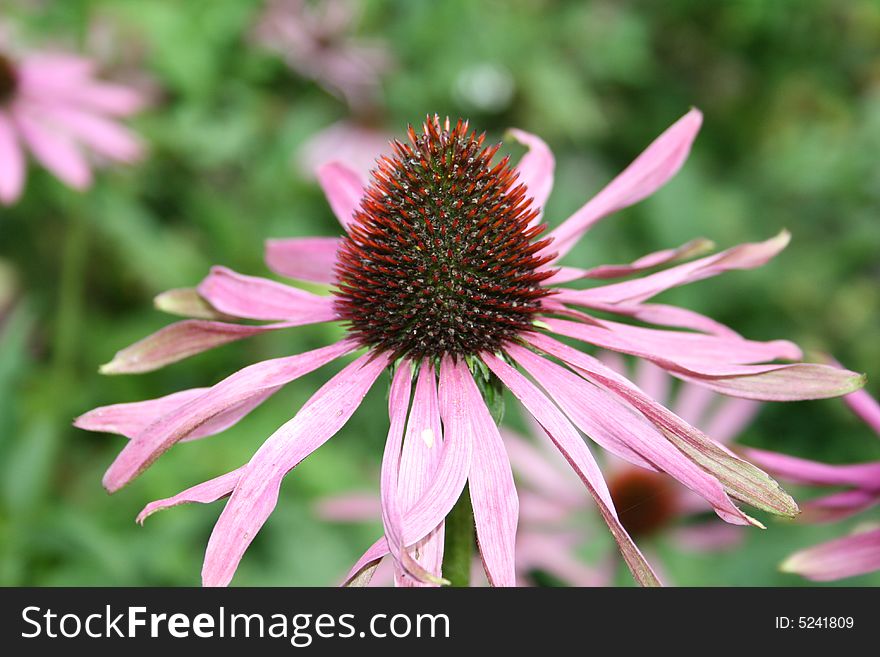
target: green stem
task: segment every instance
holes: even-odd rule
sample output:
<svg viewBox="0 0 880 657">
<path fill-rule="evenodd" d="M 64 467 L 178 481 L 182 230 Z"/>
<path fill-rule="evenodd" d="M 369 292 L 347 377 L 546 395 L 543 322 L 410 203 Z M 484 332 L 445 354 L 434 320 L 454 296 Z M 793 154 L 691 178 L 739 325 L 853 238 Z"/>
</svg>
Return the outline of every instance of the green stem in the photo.
<svg viewBox="0 0 880 657">
<path fill-rule="evenodd" d="M 459 499 L 446 517 L 445 528 L 444 556 L 442 569 L 443 577 L 450 581 L 452 587 L 468 587 L 470 583 L 471 564 L 476 547 L 474 517 L 468 489 L 466 486 Z"/>
<path fill-rule="evenodd" d="M 75 365 L 78 337 L 81 324 L 85 266 L 87 261 L 88 241 L 87 221 L 81 216 L 70 216 L 68 224 L 66 238 L 63 247 L 59 287 L 59 292 L 54 339 L 54 364 L 56 375 L 63 379 L 70 375 Z"/>
</svg>

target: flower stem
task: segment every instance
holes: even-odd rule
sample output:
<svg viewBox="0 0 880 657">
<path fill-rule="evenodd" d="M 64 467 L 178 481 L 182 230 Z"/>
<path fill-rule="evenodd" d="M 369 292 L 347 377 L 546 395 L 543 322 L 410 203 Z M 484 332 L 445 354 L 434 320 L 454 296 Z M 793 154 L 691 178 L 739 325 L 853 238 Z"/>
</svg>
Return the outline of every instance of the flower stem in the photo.
<svg viewBox="0 0 880 657">
<path fill-rule="evenodd" d="M 450 581 L 452 587 L 467 587 L 470 583 L 471 565 L 475 549 L 475 529 L 472 505 L 467 487 L 465 487 L 459 499 L 446 517 L 445 526 L 444 556 L 442 569 L 443 577 Z"/>
<path fill-rule="evenodd" d="M 63 249 L 54 340 L 54 362 L 57 374 L 63 378 L 70 374 L 75 364 L 78 338 L 81 324 L 85 266 L 87 265 L 88 233 L 86 223 L 83 217 L 73 216 L 69 223 Z"/>
</svg>

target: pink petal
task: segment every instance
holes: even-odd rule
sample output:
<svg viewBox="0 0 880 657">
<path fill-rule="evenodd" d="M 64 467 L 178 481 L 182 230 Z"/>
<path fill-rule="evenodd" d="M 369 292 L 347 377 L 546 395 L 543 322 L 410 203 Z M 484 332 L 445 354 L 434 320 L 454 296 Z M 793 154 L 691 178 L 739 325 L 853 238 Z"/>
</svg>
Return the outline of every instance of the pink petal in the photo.
<svg viewBox="0 0 880 657">
<path fill-rule="evenodd" d="M 165 327 L 153 334 L 116 353 L 112 361 L 100 367 L 101 374 L 123 374 L 149 372 L 199 353 L 245 338 L 280 329 L 301 325 L 310 321 L 291 321 L 257 326 L 232 324 L 201 320 L 185 320 Z M 318 319 L 314 321 L 326 321 Z"/>
<path fill-rule="evenodd" d="M 528 440 L 508 430 L 502 429 L 502 435 L 512 465 L 517 478 L 543 497 L 550 499 L 557 508 L 577 506 L 583 498 L 583 491 L 578 481 L 576 488 L 569 486 L 569 482 L 562 470 L 554 467 L 553 454 L 548 454 Z M 521 494 L 521 514 L 527 499 Z M 537 431 L 543 432 L 539 425 L 534 435 L 540 435 Z M 567 462 L 559 458 L 557 453 L 557 459 L 567 466 Z"/>
<path fill-rule="evenodd" d="M 521 535 L 517 545 L 517 557 L 520 570 L 542 570 L 571 586 L 584 587 L 607 586 L 611 583 L 611 573 L 603 569 L 596 569 L 574 557 L 572 547 L 548 534 L 533 532 Z"/>
<path fill-rule="evenodd" d="M 692 460 L 720 481 L 730 495 L 739 500 L 778 515 L 795 516 L 799 511 L 795 502 L 773 479 L 756 467 L 740 459 L 643 393 L 626 379 L 592 357 L 544 335 L 534 333 L 523 336 L 535 347 L 562 360 L 575 369 L 586 379 L 604 387 L 633 406 L 661 430 L 672 443 Z"/>
<path fill-rule="evenodd" d="M 383 535 L 361 556 L 351 569 L 343 581 L 341 586 L 358 587 L 367 586 L 380 562 L 389 552 L 387 542 Z"/>
<path fill-rule="evenodd" d="M 880 491 L 880 462 L 846 465 L 832 465 L 769 451 L 746 447 L 743 451 L 746 457 L 781 478 L 795 483 L 819 485 L 844 486 L 852 486 L 869 490 Z"/>
<path fill-rule="evenodd" d="M 630 281 L 611 284 L 583 290 L 571 290 L 563 289 L 554 297 L 557 301 L 587 306 L 594 304 L 610 304 L 639 303 L 671 288 L 709 278 L 730 270 L 739 269 L 748 270 L 762 266 L 785 248 L 790 240 L 790 235 L 786 230 L 775 237 L 763 242 L 742 244 L 717 254 L 705 257 Z"/>
<path fill-rule="evenodd" d="M 294 417 L 267 439 L 244 468 L 241 477 L 215 526 L 208 544 L 202 573 L 203 583 L 207 586 L 224 586 L 229 583 L 245 551 L 276 505 L 281 482 L 285 475 L 337 432 L 348 421 L 389 361 L 388 356 L 368 353 L 353 362 L 318 390 Z"/>
<path fill-rule="evenodd" d="M 831 581 L 880 570 L 880 528 L 834 540 L 794 553 L 779 567 L 785 572 L 799 574 L 814 581 Z"/>
<path fill-rule="evenodd" d="M 25 180 L 25 163 L 24 154 L 18 142 L 13 124 L 5 112 L 0 109 L 0 204 L 9 205 L 18 200 L 22 192 Z"/>
<path fill-rule="evenodd" d="M 163 292 L 154 297 L 154 307 L 163 312 L 174 315 L 190 318 L 216 320 L 229 320 L 235 318 L 220 312 L 214 308 L 193 288 L 179 288 Z"/>
<path fill-rule="evenodd" d="M 646 323 L 670 327 L 688 329 L 722 337 L 743 338 L 736 331 L 702 314 L 683 308 L 660 304 L 605 304 L 597 303 L 590 305 L 593 309 L 633 318 Z"/>
<path fill-rule="evenodd" d="M 655 192 L 677 173 L 685 161 L 702 122 L 702 115 L 697 109 L 693 109 L 663 133 L 620 174 L 595 196 L 551 233 L 554 241 L 549 248 L 557 253 L 557 259 L 568 253 L 582 235 L 595 223 L 606 216 L 640 201 Z"/>
<path fill-rule="evenodd" d="M 335 320 L 336 316 L 333 296 L 320 296 L 267 279 L 242 275 L 224 267 L 212 267 L 211 272 L 198 286 L 198 293 L 214 307 L 221 312 L 236 317 L 259 320 L 281 320 L 303 324 Z"/>
<path fill-rule="evenodd" d="M 551 277 L 543 281 L 542 285 L 556 285 L 584 278 L 599 279 L 618 278 L 640 273 L 648 269 L 674 261 L 691 257 L 706 252 L 714 247 L 714 243 L 704 238 L 698 238 L 676 248 L 657 251 L 642 257 L 629 264 L 623 265 L 603 265 L 586 270 L 569 267 L 562 267 Z"/>
<path fill-rule="evenodd" d="M 704 420 L 709 407 L 717 397 L 712 391 L 707 388 L 693 384 L 683 383 L 679 388 L 674 404 L 670 406 L 674 413 L 686 422 L 703 429 L 706 425 Z"/>
<path fill-rule="evenodd" d="M 28 94 L 42 92 L 46 90 L 55 91 L 60 88 L 81 85 L 94 73 L 95 65 L 92 60 L 84 57 L 60 53 L 39 53 L 30 55 L 19 62 L 18 75 L 19 87 L 22 93 Z"/>
<path fill-rule="evenodd" d="M 332 497 L 324 497 L 317 502 L 316 509 L 320 518 L 331 521 L 342 522 L 349 522 L 372 521 L 381 517 L 381 504 L 378 497 L 373 493 L 351 493 Z"/>
<path fill-rule="evenodd" d="M 334 268 L 336 263 L 336 254 L 340 241 L 337 237 L 318 237 L 316 238 L 272 239 L 266 241 L 265 259 L 268 267 L 277 274 L 294 279 L 328 284 L 332 284 L 335 280 Z"/>
<path fill-rule="evenodd" d="M 49 104 L 39 107 L 39 115 L 57 128 L 58 132 L 63 132 L 89 147 L 96 152 L 110 159 L 128 163 L 138 160 L 143 155 L 143 145 L 134 134 L 114 122 L 90 113 L 55 104 Z"/>
<path fill-rule="evenodd" d="M 742 529 L 728 524 L 716 522 L 705 522 L 696 525 L 680 527 L 675 529 L 671 534 L 676 547 L 696 552 L 716 552 L 731 549 L 742 543 L 745 536 Z"/>
<path fill-rule="evenodd" d="M 543 427 L 547 435 L 582 480 L 596 503 L 636 581 L 645 586 L 661 585 L 650 566 L 618 520 L 614 505 L 600 470 L 588 448 L 577 432 L 547 397 L 518 372 L 495 356 L 484 353 L 482 357 L 487 366 L 495 373 Z"/>
<path fill-rule="evenodd" d="M 331 162 L 320 167 L 317 172 L 318 180 L 336 217 L 347 232 L 354 219 L 354 214 L 357 209 L 364 194 L 364 185 L 357 173 L 340 162 Z"/>
<path fill-rule="evenodd" d="M 137 515 L 137 522 L 143 524 L 144 520 L 156 512 L 187 503 L 200 503 L 205 504 L 213 502 L 228 496 L 232 491 L 240 478 L 243 468 L 238 469 L 192 487 L 172 497 L 159 500 L 150 503 Z"/>
<path fill-rule="evenodd" d="M 703 431 L 715 440 L 723 444 L 731 442 L 743 432 L 754 419 L 761 407 L 761 403 L 751 400 L 725 397 L 721 399 L 707 423 L 702 426 Z"/>
<path fill-rule="evenodd" d="M 660 404 L 665 405 L 669 397 L 669 392 L 673 379 L 666 371 L 647 360 L 639 359 L 635 364 L 635 383 L 640 389 Z"/>
<path fill-rule="evenodd" d="M 880 436 L 880 403 L 870 395 L 867 391 L 863 389 L 845 396 L 844 400 L 850 408 Z"/>
<path fill-rule="evenodd" d="M 814 523 L 822 523 L 837 522 L 873 507 L 880 503 L 880 486 L 875 490 L 871 491 L 861 490 L 848 490 L 812 499 L 802 505 L 803 515 L 798 519 L 803 522 Z"/>
<path fill-rule="evenodd" d="M 62 97 L 90 111 L 113 116 L 127 116 L 135 113 L 144 108 L 148 103 L 146 95 L 133 88 L 111 83 L 100 82 L 92 80 L 88 84 L 68 88 L 61 92 Z"/>
<path fill-rule="evenodd" d="M 535 225 L 540 223 L 544 207 L 553 187 L 555 162 L 552 152 L 543 140 L 533 134 L 517 129 L 511 129 L 507 132 L 517 141 L 529 149 L 516 166 L 519 177 L 518 182 L 527 185 L 527 195 L 533 198 L 533 207 L 541 210 L 541 214 L 532 221 L 530 225 Z"/>
<path fill-rule="evenodd" d="M 429 359 L 424 359 L 421 364 L 401 455 L 398 491 L 402 507 L 406 509 L 413 507 L 427 490 L 439 464 L 443 438 L 434 368 Z M 444 543 L 444 524 L 442 523 L 415 547 L 413 558 L 424 570 L 437 576 L 441 575 Z M 398 577 L 397 586 L 420 586 L 425 585 L 409 577 Z"/>
<path fill-rule="evenodd" d="M 357 346 L 346 339 L 333 345 L 290 357 L 276 359 L 255 364 L 241 370 L 223 380 L 201 395 L 165 414 L 157 417 L 131 440 L 119 454 L 104 476 L 104 485 L 111 492 L 119 489 L 139 474 L 175 443 L 197 431 L 208 421 L 217 422 L 219 416 L 244 408 L 245 412 L 274 392 L 287 383 L 353 350 Z"/>
<path fill-rule="evenodd" d="M 457 364 L 461 383 L 462 398 L 472 427 L 474 445 L 472 466 L 468 477 L 479 549 L 488 578 L 492 586 L 516 586 L 515 559 L 515 545 L 519 508 L 518 499 L 509 460 L 498 430 L 464 361 L 460 360 Z"/>
<path fill-rule="evenodd" d="M 588 383 L 576 375 L 522 347 L 512 345 L 507 350 L 549 393 L 563 411 L 582 431 L 601 444 L 609 440 L 625 445 L 649 464 L 648 468 L 662 470 L 708 501 L 722 519 L 733 524 L 751 524 L 752 520 L 738 509 L 725 493 L 720 483 L 677 449 L 644 417 L 635 413 L 611 394 Z"/>
<path fill-rule="evenodd" d="M 85 159 L 70 139 L 66 136 L 45 126 L 34 120 L 19 105 L 14 114 L 14 119 L 21 135 L 36 159 L 59 179 L 71 187 L 80 190 L 87 188 L 92 182 L 91 172 Z"/>
<path fill-rule="evenodd" d="M 382 505 L 382 519 L 389 550 L 402 571 L 420 581 L 442 581 L 434 575 L 424 570 L 412 557 L 402 542 L 403 532 L 402 512 L 398 489 L 398 479 L 401 474 L 400 469 L 401 452 L 411 392 L 412 368 L 408 361 L 403 361 L 395 370 L 389 397 L 389 410 L 390 424 L 382 461 L 380 486 Z"/>
</svg>

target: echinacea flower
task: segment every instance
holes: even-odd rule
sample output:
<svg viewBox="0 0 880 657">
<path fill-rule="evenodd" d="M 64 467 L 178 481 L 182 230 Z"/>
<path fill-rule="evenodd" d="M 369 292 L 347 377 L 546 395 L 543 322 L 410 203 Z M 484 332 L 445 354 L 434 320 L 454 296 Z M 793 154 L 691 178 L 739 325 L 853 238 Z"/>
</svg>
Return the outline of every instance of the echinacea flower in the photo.
<svg viewBox="0 0 880 657">
<path fill-rule="evenodd" d="M 353 33 L 356 20 L 359 14 L 359 4 L 349 0 L 322 0 L 311 4 L 303 0 L 269 0 L 253 31 L 254 38 L 258 43 L 280 55 L 289 67 L 304 77 L 314 80 L 328 91 L 345 99 L 353 109 L 361 110 L 373 103 L 380 84 L 380 76 L 391 66 L 391 55 L 383 42 L 355 37 Z"/>
<path fill-rule="evenodd" d="M 657 578 L 621 524 L 601 472 L 578 428 L 611 452 L 641 466 L 664 471 L 707 500 L 721 518 L 733 524 L 760 524 L 735 506 L 733 498 L 783 516 L 797 513 L 795 502 L 767 476 L 646 395 L 638 387 L 595 358 L 556 339 L 551 333 L 650 360 L 679 378 L 735 397 L 776 400 L 806 399 L 848 393 L 862 385 L 861 375 L 823 364 L 771 362 L 800 359 L 800 350 L 788 341 L 754 342 L 697 313 L 646 301 L 666 289 L 726 271 L 759 267 L 786 245 L 787 235 L 735 248 L 631 280 L 575 291 L 558 286 L 563 282 L 638 274 L 692 252 L 693 245 L 657 252 L 630 264 L 581 269 L 554 266 L 598 220 L 653 193 L 681 168 L 701 123 L 701 114 L 694 109 L 668 129 L 617 178 L 543 240 L 542 208 L 552 188 L 553 156 L 541 139 L 519 130 L 511 134 L 530 149 L 514 169 L 467 126 L 429 117 L 421 133 L 409 128 L 409 143 L 394 142 L 392 156 L 380 158 L 368 187 L 344 164 L 325 165 L 318 174 L 331 206 L 346 231 L 344 237 L 273 240 L 266 245 L 268 266 L 280 275 L 334 286 L 326 296 L 217 267 L 196 289 L 161 294 L 159 307 L 195 318 L 173 324 L 123 350 L 102 370 L 106 373 L 146 372 L 216 346 L 257 334 L 309 323 L 343 321 L 348 335 L 330 346 L 249 366 L 209 388 L 187 390 L 153 400 L 96 409 L 76 420 L 79 427 L 123 434 L 131 438 L 103 478 L 111 493 L 130 482 L 176 442 L 211 435 L 233 424 L 285 384 L 359 348 L 367 350 L 319 389 L 294 417 L 267 439 L 246 465 L 145 508 L 139 517 L 185 502 L 208 502 L 230 496 L 208 543 L 202 575 L 205 585 L 227 585 L 250 543 L 274 509 L 283 477 L 345 425 L 379 376 L 391 368 L 390 429 L 380 470 L 384 533 L 354 567 L 350 580 L 363 582 L 381 558 L 390 552 L 402 574 L 424 584 L 440 582 L 445 518 L 468 485 L 480 554 L 491 585 L 515 584 L 515 540 L 520 506 L 505 445 L 484 397 L 496 398 L 506 386 L 541 426 L 595 500 L 633 575 L 641 584 L 658 584 Z M 573 307 L 597 309 L 676 330 L 640 326 L 597 318 Z M 220 319 L 241 318 L 269 323 L 241 325 Z"/>
<path fill-rule="evenodd" d="M 78 190 L 91 186 L 92 174 L 87 152 L 99 159 L 129 163 L 141 157 L 142 146 L 137 137 L 117 122 L 116 118 L 131 115 L 143 106 L 141 93 L 127 87 L 97 80 L 94 62 L 84 57 L 55 53 L 34 52 L 19 54 L 0 49 L 0 203 L 8 205 L 18 200 L 24 187 L 26 175 L 26 153 L 30 152 L 37 161 L 65 184 Z"/>
<path fill-rule="evenodd" d="M 757 449 L 749 449 L 745 452 L 750 458 L 785 480 L 798 484 L 827 487 L 835 491 L 802 504 L 804 512 L 801 521 L 824 523 L 842 520 L 869 509 L 880 503 L 880 461 L 845 465 L 833 465 Z M 880 570 L 880 527 L 876 523 L 858 529 L 852 534 L 795 552 L 783 562 L 781 569 L 815 581 L 832 581 Z M 863 389 L 843 397 L 850 409 L 880 436 L 880 404 Z"/>
<path fill-rule="evenodd" d="M 507 428 L 501 430 L 516 481 L 520 504 L 520 519 L 516 542 L 517 581 L 521 585 L 534 582 L 534 572 L 545 573 L 566 584 L 576 586 L 607 586 L 613 581 L 615 561 L 602 555 L 597 562 L 587 563 L 578 552 L 591 540 L 593 533 L 585 522 L 592 510 L 581 483 L 557 450 L 548 448 L 541 427 L 532 421 L 532 436 L 524 436 Z M 703 498 L 674 485 L 669 476 L 606 454 L 603 470 L 621 524 L 633 539 L 652 538 L 661 534 L 668 536 L 678 549 L 711 552 L 728 549 L 743 536 L 736 526 L 702 517 L 709 507 Z M 703 387 L 684 382 L 673 392 L 673 380 L 667 372 L 646 360 L 637 361 L 631 379 L 642 391 L 721 443 L 728 444 L 752 421 L 761 404 L 756 401 L 719 395 Z M 319 499 L 315 508 L 322 519 L 338 522 L 365 522 L 380 518 L 381 508 L 378 498 L 371 492 L 352 492 Z M 630 374 L 626 361 L 618 353 L 606 352 L 600 355 L 601 360 L 620 374 Z M 373 578 L 371 584 L 385 585 L 407 581 L 387 570 Z"/>
</svg>

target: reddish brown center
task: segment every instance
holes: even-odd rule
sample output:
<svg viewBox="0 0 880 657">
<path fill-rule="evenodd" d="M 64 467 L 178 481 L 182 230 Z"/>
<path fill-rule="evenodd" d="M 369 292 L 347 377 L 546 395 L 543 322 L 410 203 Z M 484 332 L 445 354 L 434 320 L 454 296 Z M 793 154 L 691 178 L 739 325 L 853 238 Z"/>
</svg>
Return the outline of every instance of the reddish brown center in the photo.
<svg viewBox="0 0 880 657">
<path fill-rule="evenodd" d="M 460 121 L 453 127 L 435 117 L 426 120 L 421 135 L 409 127 L 409 143 L 394 142 L 394 155 L 380 160 L 350 230 L 339 249 L 337 309 L 352 334 L 367 346 L 416 358 L 448 354 L 467 355 L 498 348 L 503 341 L 531 328 L 533 316 L 548 291 L 539 284 L 553 273 L 540 270 L 553 256 L 539 254 L 549 241 L 534 241 L 546 227 L 533 224 L 538 213 L 505 156 L 497 165 L 491 162 L 500 145 L 484 148 L 484 135 L 469 134 L 467 122 Z"/>
<path fill-rule="evenodd" d="M 0 103 L 4 103 L 13 97 L 18 87 L 18 76 L 12 60 L 0 53 Z"/>
<path fill-rule="evenodd" d="M 631 536 L 647 536 L 655 533 L 666 526 L 674 518 L 677 508 L 676 495 L 668 476 L 634 467 L 618 473 L 609 480 L 609 489 L 621 522 Z"/>
</svg>

